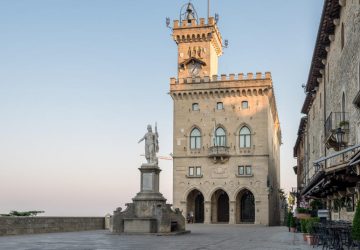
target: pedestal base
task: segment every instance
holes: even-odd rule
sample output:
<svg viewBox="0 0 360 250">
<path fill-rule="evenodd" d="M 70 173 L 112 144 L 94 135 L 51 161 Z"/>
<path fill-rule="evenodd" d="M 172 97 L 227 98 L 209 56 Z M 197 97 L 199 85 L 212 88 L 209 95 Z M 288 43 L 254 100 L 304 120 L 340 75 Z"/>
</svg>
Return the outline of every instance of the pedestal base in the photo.
<svg viewBox="0 0 360 250">
<path fill-rule="evenodd" d="M 110 227 L 110 231 L 119 234 L 124 233 L 149 234 L 147 233 L 164 234 L 185 232 L 185 219 L 180 210 L 178 209 L 173 210 L 170 204 L 166 204 L 166 200 L 159 191 L 159 174 L 161 170 L 156 164 L 143 164 L 139 169 L 141 173 L 141 190 L 133 199 L 133 203 L 126 204 L 127 208 L 123 213 L 121 208 L 117 209 L 111 219 Z"/>
</svg>

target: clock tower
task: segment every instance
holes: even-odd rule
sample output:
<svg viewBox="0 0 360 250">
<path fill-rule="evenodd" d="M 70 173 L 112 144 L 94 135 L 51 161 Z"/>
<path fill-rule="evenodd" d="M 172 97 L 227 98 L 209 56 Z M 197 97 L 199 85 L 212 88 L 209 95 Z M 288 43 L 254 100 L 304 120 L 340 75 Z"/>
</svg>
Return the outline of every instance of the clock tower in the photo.
<svg viewBox="0 0 360 250">
<path fill-rule="evenodd" d="M 183 18 L 174 21 L 172 36 L 178 47 L 178 78 L 182 79 L 190 77 L 201 77 L 217 75 L 218 71 L 218 59 L 222 54 L 222 38 L 214 18 L 209 17 L 206 23 L 204 18 L 198 19 L 193 5 L 190 3 L 186 5 L 186 12 L 181 15 Z"/>
</svg>

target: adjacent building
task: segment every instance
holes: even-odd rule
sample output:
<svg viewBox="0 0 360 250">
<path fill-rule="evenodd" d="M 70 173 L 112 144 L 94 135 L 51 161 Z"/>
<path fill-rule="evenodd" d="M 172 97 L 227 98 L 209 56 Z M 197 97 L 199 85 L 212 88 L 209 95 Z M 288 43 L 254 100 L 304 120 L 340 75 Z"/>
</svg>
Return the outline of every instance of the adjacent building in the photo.
<svg viewBox="0 0 360 250">
<path fill-rule="evenodd" d="M 294 169 L 297 174 L 299 201 L 321 200 L 326 208 L 331 212 L 332 220 L 351 220 L 354 213 L 354 203 L 359 200 L 360 180 L 360 70 L 360 0 L 325 0 L 310 70 L 307 84 L 305 88 L 306 96 L 301 112 L 305 115 L 301 120 L 298 131 L 298 137 L 294 149 L 294 155 L 297 159 L 297 165 Z"/>
<path fill-rule="evenodd" d="M 171 78 L 170 87 L 170 94 L 173 100 L 173 206 L 181 209 L 187 215 L 193 215 L 195 223 L 250 223 L 266 225 L 275 225 L 279 223 L 279 202 L 280 175 L 279 148 L 281 144 L 281 133 L 271 76 L 270 72 L 241 74 L 218 75 L 218 59 L 223 53 L 223 41 L 215 19 L 211 17 L 206 20 L 203 18 L 197 19 L 193 6 L 189 3 L 186 8 L 185 17 L 181 20 L 175 20 L 172 28 L 174 40 L 178 48 L 178 78 Z"/>
</svg>

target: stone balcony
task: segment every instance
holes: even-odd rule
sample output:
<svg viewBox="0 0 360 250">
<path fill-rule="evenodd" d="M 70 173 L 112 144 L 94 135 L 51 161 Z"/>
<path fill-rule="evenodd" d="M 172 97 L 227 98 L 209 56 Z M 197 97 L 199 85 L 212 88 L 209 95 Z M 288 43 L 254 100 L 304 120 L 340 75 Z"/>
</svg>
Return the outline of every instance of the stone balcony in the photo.
<svg viewBox="0 0 360 250">
<path fill-rule="evenodd" d="M 213 146 L 209 148 L 208 157 L 214 159 L 212 160 L 216 163 L 218 162 L 223 163 L 227 161 L 229 159 L 230 155 L 230 148 L 225 146 Z"/>
</svg>

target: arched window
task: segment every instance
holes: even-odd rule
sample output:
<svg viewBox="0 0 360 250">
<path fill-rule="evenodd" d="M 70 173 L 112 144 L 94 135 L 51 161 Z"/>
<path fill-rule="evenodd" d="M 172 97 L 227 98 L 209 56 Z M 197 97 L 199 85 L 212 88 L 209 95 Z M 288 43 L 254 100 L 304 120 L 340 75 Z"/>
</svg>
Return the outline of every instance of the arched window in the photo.
<svg viewBox="0 0 360 250">
<path fill-rule="evenodd" d="M 344 47 L 345 41 L 345 29 L 344 31 L 345 27 L 344 29 L 344 23 L 342 23 L 341 26 L 341 49 L 345 48 Z"/>
<path fill-rule="evenodd" d="M 248 105 L 248 101 L 242 101 L 242 109 L 248 109 L 249 108 Z"/>
<path fill-rule="evenodd" d="M 195 128 L 191 131 L 190 138 L 190 148 L 193 149 L 200 149 L 201 147 L 201 134 L 199 129 Z"/>
<path fill-rule="evenodd" d="M 226 146 L 226 134 L 224 129 L 220 127 L 216 129 L 215 134 L 215 145 L 218 146 Z"/>
<path fill-rule="evenodd" d="M 251 146 L 251 133 L 248 127 L 245 126 L 241 128 L 240 133 L 240 148 L 250 148 Z"/>
</svg>

